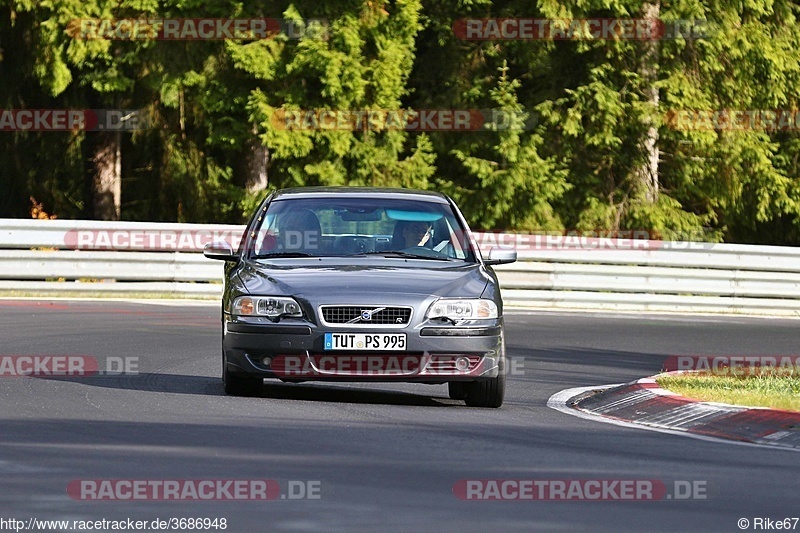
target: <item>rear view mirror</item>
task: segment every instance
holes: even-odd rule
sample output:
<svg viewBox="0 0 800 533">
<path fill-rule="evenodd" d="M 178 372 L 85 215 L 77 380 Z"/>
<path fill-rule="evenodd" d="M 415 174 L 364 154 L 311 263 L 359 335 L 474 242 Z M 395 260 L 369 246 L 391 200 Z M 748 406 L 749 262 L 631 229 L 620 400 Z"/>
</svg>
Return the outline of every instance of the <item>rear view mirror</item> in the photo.
<svg viewBox="0 0 800 533">
<path fill-rule="evenodd" d="M 337 213 L 343 221 L 349 222 L 368 221 L 380 221 L 382 218 L 382 213 L 376 210 L 371 212 L 360 212 L 348 210 Z"/>
</svg>

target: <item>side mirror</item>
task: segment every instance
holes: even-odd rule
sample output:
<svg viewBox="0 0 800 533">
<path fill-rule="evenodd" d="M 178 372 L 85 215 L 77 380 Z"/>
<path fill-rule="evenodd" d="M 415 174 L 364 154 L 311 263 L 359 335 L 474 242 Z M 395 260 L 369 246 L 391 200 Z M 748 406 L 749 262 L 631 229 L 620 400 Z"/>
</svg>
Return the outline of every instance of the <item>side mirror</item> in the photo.
<svg viewBox="0 0 800 533">
<path fill-rule="evenodd" d="M 238 256 L 234 252 L 231 245 L 227 242 L 223 241 L 217 241 L 205 245 L 204 248 L 203 253 L 206 258 L 218 260 L 230 261 L 234 261 L 238 260 Z"/>
<path fill-rule="evenodd" d="M 488 259 L 484 260 L 484 263 L 488 265 L 494 265 L 512 263 L 517 261 L 517 251 L 512 249 L 505 249 L 494 247 L 489 250 Z"/>
</svg>

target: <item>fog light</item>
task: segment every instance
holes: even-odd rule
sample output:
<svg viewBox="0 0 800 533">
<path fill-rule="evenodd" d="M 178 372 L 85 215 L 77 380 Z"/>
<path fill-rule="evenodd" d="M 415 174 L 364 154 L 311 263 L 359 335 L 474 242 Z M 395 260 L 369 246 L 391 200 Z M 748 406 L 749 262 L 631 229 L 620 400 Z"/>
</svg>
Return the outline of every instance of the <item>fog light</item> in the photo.
<svg viewBox="0 0 800 533">
<path fill-rule="evenodd" d="M 465 357 L 458 357 L 455 362 L 456 369 L 459 371 L 466 371 L 469 369 L 470 365 L 469 359 Z"/>
<path fill-rule="evenodd" d="M 273 357 L 267 356 L 261 360 L 261 364 L 265 367 L 269 368 L 271 366 L 272 358 Z"/>
</svg>

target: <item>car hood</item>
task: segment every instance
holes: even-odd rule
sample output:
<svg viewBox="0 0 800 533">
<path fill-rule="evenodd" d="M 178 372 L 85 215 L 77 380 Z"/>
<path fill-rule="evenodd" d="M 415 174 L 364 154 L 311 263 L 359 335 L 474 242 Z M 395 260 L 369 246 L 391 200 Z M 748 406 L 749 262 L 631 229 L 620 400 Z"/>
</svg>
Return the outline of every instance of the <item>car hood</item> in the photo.
<svg viewBox="0 0 800 533">
<path fill-rule="evenodd" d="M 479 297 L 491 278 L 482 265 L 475 263 L 450 263 L 426 260 L 392 260 L 370 259 L 368 264 L 354 265 L 341 259 L 325 258 L 312 260 L 281 260 L 268 263 L 252 261 L 245 263 L 239 275 L 247 291 L 254 295 L 291 295 L 318 302 L 348 300 L 355 296 L 363 300 L 380 299 L 382 295 L 392 294 L 464 297 Z"/>
</svg>

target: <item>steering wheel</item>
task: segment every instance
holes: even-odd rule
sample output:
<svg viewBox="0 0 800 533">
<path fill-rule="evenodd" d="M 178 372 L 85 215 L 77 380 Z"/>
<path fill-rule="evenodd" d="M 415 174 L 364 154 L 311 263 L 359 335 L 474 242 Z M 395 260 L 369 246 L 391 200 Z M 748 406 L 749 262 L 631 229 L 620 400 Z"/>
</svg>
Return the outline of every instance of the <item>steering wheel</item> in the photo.
<svg viewBox="0 0 800 533">
<path fill-rule="evenodd" d="M 411 246 L 400 251 L 407 253 L 423 256 L 432 257 L 443 257 L 446 255 L 438 252 L 424 246 Z"/>
</svg>

